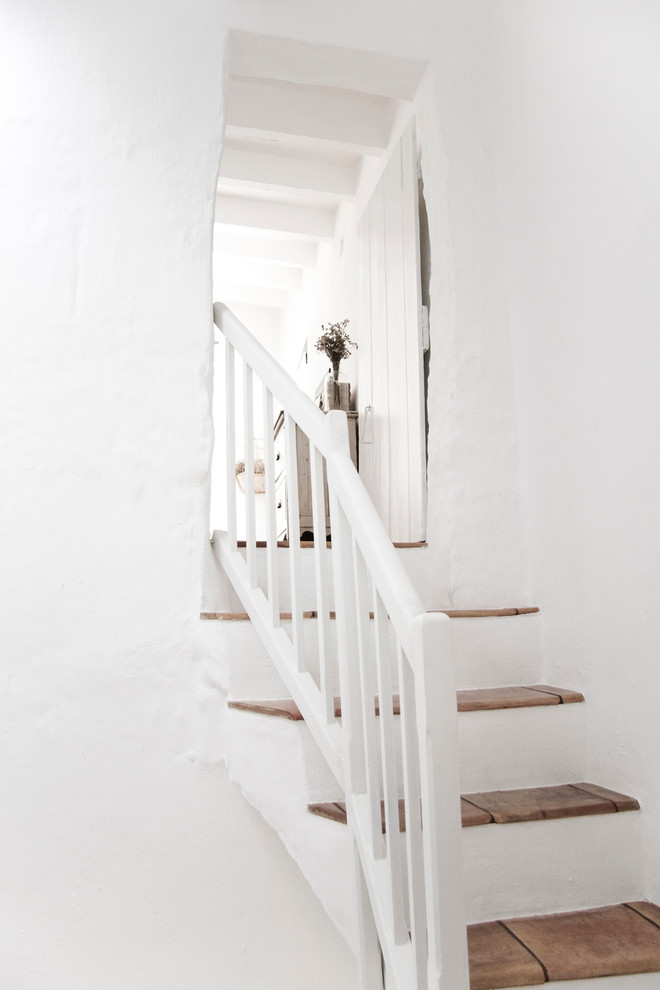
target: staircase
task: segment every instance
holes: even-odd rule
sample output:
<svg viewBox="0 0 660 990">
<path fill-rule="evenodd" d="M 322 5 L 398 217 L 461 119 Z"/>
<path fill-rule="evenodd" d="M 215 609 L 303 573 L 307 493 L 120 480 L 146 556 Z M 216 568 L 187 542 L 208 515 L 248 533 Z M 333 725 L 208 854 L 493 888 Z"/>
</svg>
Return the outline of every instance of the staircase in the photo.
<svg viewBox="0 0 660 990">
<path fill-rule="evenodd" d="M 445 614 L 425 612 L 358 479 L 348 456 L 345 416 L 319 413 L 227 309 L 216 303 L 215 320 L 226 340 L 227 531 L 214 534 L 216 553 L 245 611 L 204 616 L 222 621 L 242 657 L 256 656 L 253 669 L 232 685 L 227 756 L 230 773 L 281 836 L 357 957 L 363 990 L 492 990 L 582 979 L 581 987 L 660 987 L 660 908 L 643 900 L 639 805 L 635 798 L 584 779 L 583 696 L 578 692 L 539 683 L 538 610 L 519 608 Z M 277 406 L 284 408 L 287 438 L 296 437 L 295 423 L 310 439 L 315 532 L 325 531 L 324 478 L 330 494 L 332 546 L 323 541 L 302 547 L 298 536 L 295 440 L 286 449 L 289 545 L 278 547 L 275 528 L 275 468 L 273 447 L 265 446 L 267 540 L 256 546 L 252 468 L 256 377 L 266 438 Z M 241 541 L 235 525 L 236 356 L 241 361 L 246 473 L 246 533 Z"/>
</svg>

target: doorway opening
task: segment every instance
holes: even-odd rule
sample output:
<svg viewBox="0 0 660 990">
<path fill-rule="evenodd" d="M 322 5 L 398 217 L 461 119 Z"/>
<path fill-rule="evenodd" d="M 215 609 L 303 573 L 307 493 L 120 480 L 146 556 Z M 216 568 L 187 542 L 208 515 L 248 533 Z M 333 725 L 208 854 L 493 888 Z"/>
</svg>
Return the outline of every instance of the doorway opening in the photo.
<svg viewBox="0 0 660 990">
<path fill-rule="evenodd" d="M 216 201 L 213 266 L 215 299 L 223 301 L 313 399 L 328 369 L 327 359 L 313 348 L 323 324 L 349 319 L 349 331 L 359 348 L 341 367 L 351 385 L 351 408 L 355 415 L 361 476 L 394 542 L 422 541 L 425 536 L 426 474 L 426 439 L 422 329 L 422 291 L 417 190 L 417 139 L 414 128 L 415 96 L 426 65 L 420 61 L 235 32 L 230 38 L 230 71 L 225 134 Z"/>
</svg>

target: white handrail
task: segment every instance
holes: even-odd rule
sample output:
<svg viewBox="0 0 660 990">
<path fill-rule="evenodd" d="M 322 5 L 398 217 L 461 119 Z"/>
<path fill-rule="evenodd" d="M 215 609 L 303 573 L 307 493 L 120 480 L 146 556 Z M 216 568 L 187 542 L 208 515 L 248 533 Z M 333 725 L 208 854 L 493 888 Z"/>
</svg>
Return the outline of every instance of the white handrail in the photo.
<svg viewBox="0 0 660 990">
<path fill-rule="evenodd" d="M 242 324 L 225 304 L 217 302 L 213 306 L 215 323 L 227 339 L 251 367 L 282 407 L 286 408 L 301 429 L 311 440 L 332 468 L 333 481 L 343 506 L 351 504 L 360 518 L 360 531 L 357 537 L 362 550 L 370 565 L 376 568 L 383 586 L 382 596 L 390 615 L 397 614 L 403 622 L 410 622 L 425 611 L 416 591 L 398 558 L 396 552 L 337 432 L 328 431 L 328 422 L 332 423 L 335 414 L 329 413 L 327 419 L 321 411 L 298 387 L 294 381 Z M 345 422 L 345 415 L 338 413 L 339 417 Z"/>
<path fill-rule="evenodd" d="M 237 542 L 234 464 L 227 463 L 228 537 L 221 542 L 221 560 L 322 752 L 345 790 L 348 822 L 354 840 L 359 911 L 361 987 L 365 990 L 379 990 L 382 986 L 377 944 L 384 957 L 388 983 L 394 990 L 467 990 L 469 984 L 462 891 L 459 795 L 456 759 L 456 708 L 448 617 L 425 612 L 349 456 L 346 413 L 320 411 L 224 304 L 214 304 L 214 319 L 226 342 L 228 450 L 230 461 L 235 451 L 235 354 L 243 361 L 245 465 L 252 467 L 254 442 L 253 377 L 259 381 L 255 393 L 263 395 L 264 457 L 266 474 L 267 576 L 258 577 L 254 504 L 248 504 L 245 555 Z M 280 622 L 280 597 L 284 589 L 276 563 L 276 510 L 288 510 L 281 522 L 289 535 L 291 628 Z M 307 484 L 313 521 L 315 577 L 303 587 L 299 495 Z M 279 475 L 270 424 L 274 402 L 284 409 L 285 473 Z M 305 596 L 315 595 L 313 614 L 318 614 L 318 652 L 312 657 L 304 634 Z M 296 446 L 309 441 L 309 477 L 299 478 Z M 394 675 L 398 676 L 402 733 L 399 738 L 392 715 Z M 329 496 L 332 568 L 330 575 L 323 483 L 325 473 Z M 406 833 L 399 834 L 398 801 L 405 797 Z M 342 720 L 334 717 L 333 685 L 339 683 Z M 246 500 L 255 501 L 254 483 L 246 483 Z M 375 690 L 382 715 L 378 726 L 374 706 Z M 336 623 L 329 622 L 332 593 Z"/>
</svg>

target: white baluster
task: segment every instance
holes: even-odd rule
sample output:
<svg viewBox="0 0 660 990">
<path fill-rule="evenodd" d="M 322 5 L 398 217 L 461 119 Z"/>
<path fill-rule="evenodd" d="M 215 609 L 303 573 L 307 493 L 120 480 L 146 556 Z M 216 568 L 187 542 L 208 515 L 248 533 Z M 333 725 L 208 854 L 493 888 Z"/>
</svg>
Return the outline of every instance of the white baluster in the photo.
<svg viewBox="0 0 660 990">
<path fill-rule="evenodd" d="M 236 549 L 237 536 L 236 525 L 236 477 L 235 473 L 236 453 L 235 426 L 236 422 L 235 369 L 235 352 L 232 344 L 227 339 L 225 351 L 226 357 L 225 375 L 226 391 L 226 469 L 227 491 L 227 530 L 231 549 Z"/>
<path fill-rule="evenodd" d="M 278 573 L 275 479 L 275 463 L 273 429 L 274 424 L 273 415 L 273 396 L 264 383 L 263 388 L 264 440 L 264 458 L 265 476 L 267 563 L 268 596 L 270 607 L 272 625 L 276 628 L 280 626 L 280 601 Z"/>
<path fill-rule="evenodd" d="M 403 758 L 405 811 L 409 898 L 409 918 L 417 981 L 415 990 L 427 990 L 428 984 L 427 966 L 428 962 L 424 849 L 422 836 L 421 793 L 414 676 L 407 657 L 397 642 Z"/>
<path fill-rule="evenodd" d="M 316 592 L 320 683 L 326 720 L 330 722 L 334 720 L 334 709 L 335 679 L 333 675 L 330 633 L 330 616 L 328 578 L 328 551 L 326 539 L 325 490 L 323 459 L 315 445 L 310 442 L 310 466 L 313 521 Z"/>
<path fill-rule="evenodd" d="M 359 547 L 353 539 L 354 579 L 357 625 L 357 650 L 361 684 L 361 720 L 363 725 L 367 791 L 369 802 L 372 853 L 375 859 L 382 859 L 385 855 L 385 842 L 382 830 L 377 720 L 375 712 L 375 675 L 372 645 L 373 629 L 370 619 L 371 580 Z M 380 708 L 391 707 L 391 698 L 380 697 Z"/>
<path fill-rule="evenodd" d="M 306 671 L 304 647 L 300 536 L 300 525 L 297 458 L 296 424 L 293 418 L 287 413 L 285 417 L 286 469 L 287 506 L 288 510 L 288 533 L 291 585 L 292 638 L 297 667 L 300 672 Z"/>
<path fill-rule="evenodd" d="M 244 361 L 243 371 L 244 391 L 245 478 L 246 530 L 246 556 L 248 567 L 250 587 L 257 588 L 257 581 L 256 538 L 255 512 L 254 455 L 254 413 L 253 390 L 253 376 L 251 367 Z"/>
<path fill-rule="evenodd" d="M 389 700 L 393 698 L 390 643 L 388 633 L 388 617 L 377 590 L 374 595 L 375 650 L 380 708 L 379 724 L 381 737 L 381 748 L 387 852 L 391 897 L 392 927 L 395 944 L 402 944 L 408 940 L 408 926 L 405 918 L 403 877 L 401 855 L 402 851 L 399 824 L 395 732 L 393 708 Z"/>
<path fill-rule="evenodd" d="M 333 567 L 342 714 L 342 733 L 344 737 L 345 757 L 348 785 L 351 794 L 364 794 L 366 790 L 366 773 L 363 735 L 361 721 L 361 693 L 359 665 L 356 661 L 356 607 L 354 591 L 354 563 L 351 531 L 342 506 L 332 485 L 332 472 L 329 465 L 330 502 Z M 345 414 L 332 410 L 326 418 L 336 446 L 348 456 L 348 438 Z"/>
</svg>

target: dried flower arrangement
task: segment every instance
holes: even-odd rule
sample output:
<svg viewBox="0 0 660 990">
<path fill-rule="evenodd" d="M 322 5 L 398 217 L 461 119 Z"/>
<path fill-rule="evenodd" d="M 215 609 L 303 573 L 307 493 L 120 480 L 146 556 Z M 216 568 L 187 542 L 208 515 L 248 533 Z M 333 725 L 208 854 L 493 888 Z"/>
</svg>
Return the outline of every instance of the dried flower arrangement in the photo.
<svg viewBox="0 0 660 990">
<path fill-rule="evenodd" d="M 340 361 L 350 355 L 352 347 L 357 349 L 357 344 L 351 340 L 346 330 L 349 319 L 344 320 L 327 326 L 322 325 L 322 334 L 315 343 L 316 350 L 325 353 L 331 361 L 334 381 L 338 380 Z"/>
</svg>

